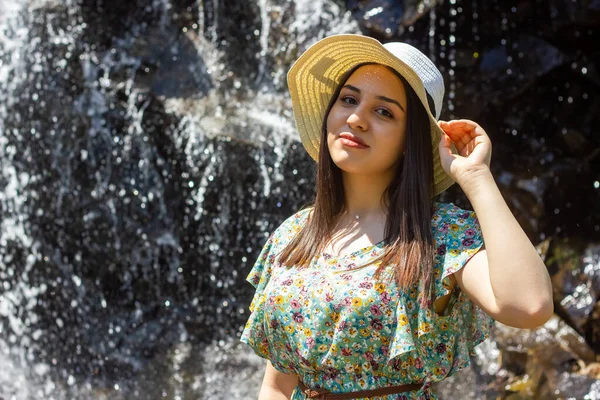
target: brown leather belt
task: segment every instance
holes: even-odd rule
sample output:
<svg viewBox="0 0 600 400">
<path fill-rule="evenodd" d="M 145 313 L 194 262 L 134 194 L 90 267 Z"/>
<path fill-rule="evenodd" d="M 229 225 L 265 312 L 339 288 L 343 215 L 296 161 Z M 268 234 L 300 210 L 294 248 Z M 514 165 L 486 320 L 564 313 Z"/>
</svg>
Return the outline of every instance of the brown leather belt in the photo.
<svg viewBox="0 0 600 400">
<path fill-rule="evenodd" d="M 304 394 L 310 399 L 327 400 L 344 400 L 362 398 L 366 398 L 410 391 L 417 390 L 422 387 L 422 383 L 405 384 L 401 385 L 385 387 L 374 389 L 343 393 L 334 393 L 330 392 L 325 389 L 312 389 L 307 387 L 303 382 L 299 380 L 298 385 Z"/>
</svg>

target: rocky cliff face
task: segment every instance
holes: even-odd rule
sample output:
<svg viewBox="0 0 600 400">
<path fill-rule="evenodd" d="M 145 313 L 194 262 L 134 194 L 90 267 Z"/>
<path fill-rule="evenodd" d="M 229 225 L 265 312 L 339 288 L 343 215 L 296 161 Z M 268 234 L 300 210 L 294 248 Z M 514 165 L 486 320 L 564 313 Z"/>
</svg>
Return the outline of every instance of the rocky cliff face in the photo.
<svg viewBox="0 0 600 400">
<path fill-rule="evenodd" d="M 173 398 L 198 397 L 247 398 L 249 393 L 208 381 L 230 374 L 247 377 L 253 363 L 225 344 L 237 339 L 253 293 L 245 278 L 267 235 L 288 215 L 311 200 L 314 165 L 297 141 L 284 77 L 290 65 L 305 48 L 326 35 L 347 32 L 408 41 L 430 55 L 445 75 L 447 92 L 442 119 L 470 118 L 484 125 L 494 143 L 493 172 L 511 208 L 545 256 L 556 283 L 557 322 L 545 331 L 564 339 L 543 339 L 546 346 L 527 356 L 533 345 L 513 346 L 515 334 L 498 327 L 498 339 L 484 356 L 497 370 L 477 370 L 478 396 L 504 394 L 504 383 L 527 372 L 537 380 L 513 389 L 568 393 L 574 385 L 589 393 L 600 346 L 600 281 L 597 244 L 600 238 L 600 148 L 596 128 L 600 123 L 600 83 L 598 54 L 600 10 L 595 2 L 522 2 L 516 5 L 493 2 L 295 1 L 165 0 L 117 2 L 64 0 L 0 1 L 0 205 L 0 361 L 9 367 L 0 372 L 0 393 L 17 398 Z M 453 187 L 439 199 L 469 207 L 458 187 Z M 549 349 L 569 349 L 553 358 L 542 357 Z M 503 364 L 493 361 L 498 351 L 504 353 Z"/>
</svg>

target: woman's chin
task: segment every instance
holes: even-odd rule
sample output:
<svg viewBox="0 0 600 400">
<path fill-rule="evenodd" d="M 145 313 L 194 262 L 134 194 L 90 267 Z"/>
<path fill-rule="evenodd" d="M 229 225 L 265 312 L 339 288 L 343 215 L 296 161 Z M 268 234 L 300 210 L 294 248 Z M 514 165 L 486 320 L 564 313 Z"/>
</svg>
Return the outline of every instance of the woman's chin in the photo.
<svg viewBox="0 0 600 400">
<path fill-rule="evenodd" d="M 355 173 L 364 174 L 369 165 L 368 160 L 364 157 L 359 157 L 346 153 L 342 152 L 331 156 L 335 165 L 343 171 L 349 173 Z"/>
</svg>

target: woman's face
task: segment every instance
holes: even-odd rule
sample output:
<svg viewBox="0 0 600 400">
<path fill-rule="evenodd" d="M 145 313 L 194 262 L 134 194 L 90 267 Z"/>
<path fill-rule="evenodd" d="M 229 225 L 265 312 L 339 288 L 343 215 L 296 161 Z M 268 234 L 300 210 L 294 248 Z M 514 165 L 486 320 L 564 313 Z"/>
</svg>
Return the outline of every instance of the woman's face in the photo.
<svg viewBox="0 0 600 400">
<path fill-rule="evenodd" d="M 393 173 L 395 165 L 402 157 L 405 147 L 406 116 L 407 104 L 406 92 L 401 80 L 384 65 L 364 65 L 355 70 L 343 86 L 337 99 L 333 105 L 327 118 L 327 144 L 332 159 L 337 166 L 345 172 L 359 174 L 370 174 Z"/>
</svg>

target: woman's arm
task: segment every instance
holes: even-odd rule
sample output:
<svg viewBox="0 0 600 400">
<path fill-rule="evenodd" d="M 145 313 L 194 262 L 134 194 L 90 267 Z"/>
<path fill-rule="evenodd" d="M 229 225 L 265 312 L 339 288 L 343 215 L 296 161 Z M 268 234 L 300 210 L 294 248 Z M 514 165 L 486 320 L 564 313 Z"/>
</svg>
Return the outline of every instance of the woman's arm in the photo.
<svg viewBox="0 0 600 400">
<path fill-rule="evenodd" d="M 263 381 L 259 394 L 258 400 L 289 400 L 294 390 L 298 383 L 298 377 L 294 374 L 285 374 L 275 369 L 269 360 L 267 364 Z"/>
<path fill-rule="evenodd" d="M 440 153 L 444 167 L 462 188 L 472 205 L 480 224 L 486 248 L 473 256 L 462 269 L 455 273 L 459 285 L 466 294 L 496 320 L 505 324 L 521 328 L 533 328 L 546 322 L 553 315 L 553 303 L 551 282 L 547 269 L 533 245 L 513 215 L 503 198 L 488 167 L 491 157 L 491 143 L 484 130 L 472 121 L 466 120 L 439 123 L 448 136 L 440 142 Z M 448 140 L 452 140 L 459 151 L 459 155 L 451 155 Z"/>
<path fill-rule="evenodd" d="M 493 318 L 507 325 L 531 329 L 543 324 L 553 315 L 552 289 L 551 282 L 547 269 L 535 248 L 512 214 L 488 170 L 480 172 L 480 176 L 465 184 L 463 190 L 471 202 L 480 224 L 486 249 L 471 258 L 462 270 L 457 272 L 457 280 L 459 284 L 469 296 L 473 296 L 486 304 Z"/>
</svg>

